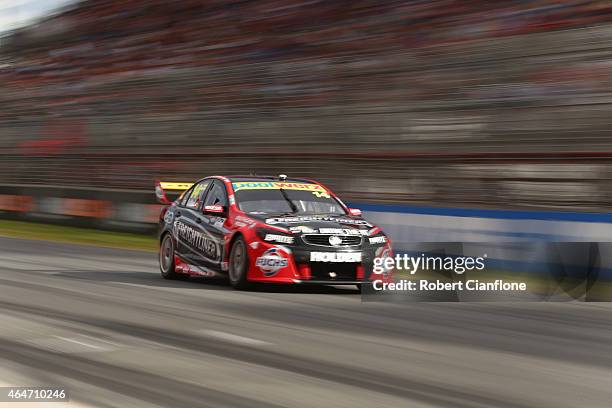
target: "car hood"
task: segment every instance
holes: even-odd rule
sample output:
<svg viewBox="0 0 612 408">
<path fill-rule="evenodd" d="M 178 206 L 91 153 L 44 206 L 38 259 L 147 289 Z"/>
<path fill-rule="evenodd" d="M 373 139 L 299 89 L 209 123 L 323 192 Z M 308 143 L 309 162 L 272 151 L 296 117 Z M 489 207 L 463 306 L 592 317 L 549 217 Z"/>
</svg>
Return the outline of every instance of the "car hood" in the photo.
<svg viewBox="0 0 612 408">
<path fill-rule="evenodd" d="M 360 233 L 365 235 L 374 225 L 363 219 L 363 218 L 345 215 L 272 215 L 268 214 L 264 215 L 256 215 L 250 214 L 248 215 L 267 225 L 284 228 L 296 233 L 298 232 L 309 233 L 319 232 L 324 233 L 326 232 L 334 234 L 343 233 Z"/>
</svg>

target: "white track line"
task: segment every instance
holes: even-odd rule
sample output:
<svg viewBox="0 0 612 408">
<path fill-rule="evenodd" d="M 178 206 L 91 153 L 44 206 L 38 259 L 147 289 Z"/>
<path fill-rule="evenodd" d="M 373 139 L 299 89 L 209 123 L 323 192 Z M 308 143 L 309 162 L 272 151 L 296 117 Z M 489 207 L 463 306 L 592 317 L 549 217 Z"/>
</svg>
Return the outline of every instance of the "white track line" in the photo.
<svg viewBox="0 0 612 408">
<path fill-rule="evenodd" d="M 58 336 L 53 336 L 59 339 L 63 340 L 67 342 L 70 342 L 84 346 L 100 350 L 104 350 L 104 348 L 98 346 L 83 342 L 74 339 Z"/>
<path fill-rule="evenodd" d="M 257 346 L 266 345 L 271 345 L 272 343 L 260 340 L 242 336 L 237 335 L 225 332 L 213 330 L 209 330 L 205 329 L 198 332 L 207 336 L 216 338 L 227 341 L 233 343 L 247 345 L 259 345 Z"/>
</svg>

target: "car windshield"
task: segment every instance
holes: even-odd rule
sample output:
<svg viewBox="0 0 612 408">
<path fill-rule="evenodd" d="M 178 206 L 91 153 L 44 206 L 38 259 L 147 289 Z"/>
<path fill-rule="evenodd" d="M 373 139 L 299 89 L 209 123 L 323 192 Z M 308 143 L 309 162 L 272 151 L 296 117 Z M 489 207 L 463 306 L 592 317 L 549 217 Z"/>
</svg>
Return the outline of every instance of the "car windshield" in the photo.
<svg viewBox="0 0 612 408">
<path fill-rule="evenodd" d="M 261 182 L 242 182 L 233 184 L 236 201 L 239 208 L 246 213 L 257 214 L 332 214 L 345 215 L 345 211 L 338 201 L 317 184 L 295 183 Z"/>
</svg>

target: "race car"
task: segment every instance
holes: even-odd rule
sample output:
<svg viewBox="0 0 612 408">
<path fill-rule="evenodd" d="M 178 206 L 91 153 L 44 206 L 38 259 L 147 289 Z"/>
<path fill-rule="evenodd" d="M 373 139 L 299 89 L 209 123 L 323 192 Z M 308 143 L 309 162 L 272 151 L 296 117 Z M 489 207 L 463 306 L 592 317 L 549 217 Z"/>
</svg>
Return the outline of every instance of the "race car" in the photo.
<svg viewBox="0 0 612 408">
<path fill-rule="evenodd" d="M 362 218 L 360 210 L 347 207 L 330 189 L 313 180 L 292 178 L 281 176 L 210 176 L 193 183 L 158 182 L 155 189 L 158 200 L 165 205 L 162 209 L 159 222 L 159 261 L 162 278 L 174 279 L 190 276 L 226 276 L 235 289 L 247 289 L 255 283 L 340 285 L 360 285 L 376 280 L 390 280 L 391 270 L 373 272 L 374 257 L 393 257 L 391 243 L 381 229 Z"/>
</svg>

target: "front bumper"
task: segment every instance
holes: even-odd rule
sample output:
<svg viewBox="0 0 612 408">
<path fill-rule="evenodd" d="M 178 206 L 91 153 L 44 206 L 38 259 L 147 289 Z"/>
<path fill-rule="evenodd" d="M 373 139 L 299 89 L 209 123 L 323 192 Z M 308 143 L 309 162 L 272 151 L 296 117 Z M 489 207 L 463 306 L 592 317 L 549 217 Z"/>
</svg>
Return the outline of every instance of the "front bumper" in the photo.
<svg viewBox="0 0 612 408">
<path fill-rule="evenodd" d="M 369 283 L 373 280 L 391 280 L 390 273 L 385 276 L 372 273 L 373 260 L 377 253 L 379 248 L 367 247 L 344 249 L 292 247 L 271 244 L 266 242 L 260 242 L 256 249 L 252 248 L 250 256 L 251 266 L 248 279 L 253 282 L 308 285 L 357 285 Z M 320 252 L 350 254 L 360 253 L 361 262 L 331 262 L 311 261 L 311 252 Z M 269 265 L 263 261 L 264 267 L 257 261 L 267 257 L 272 261 Z M 273 269 L 270 265 L 282 265 Z M 281 262 L 279 258 L 287 259 Z M 269 252 L 274 249 L 272 256 Z"/>
</svg>

